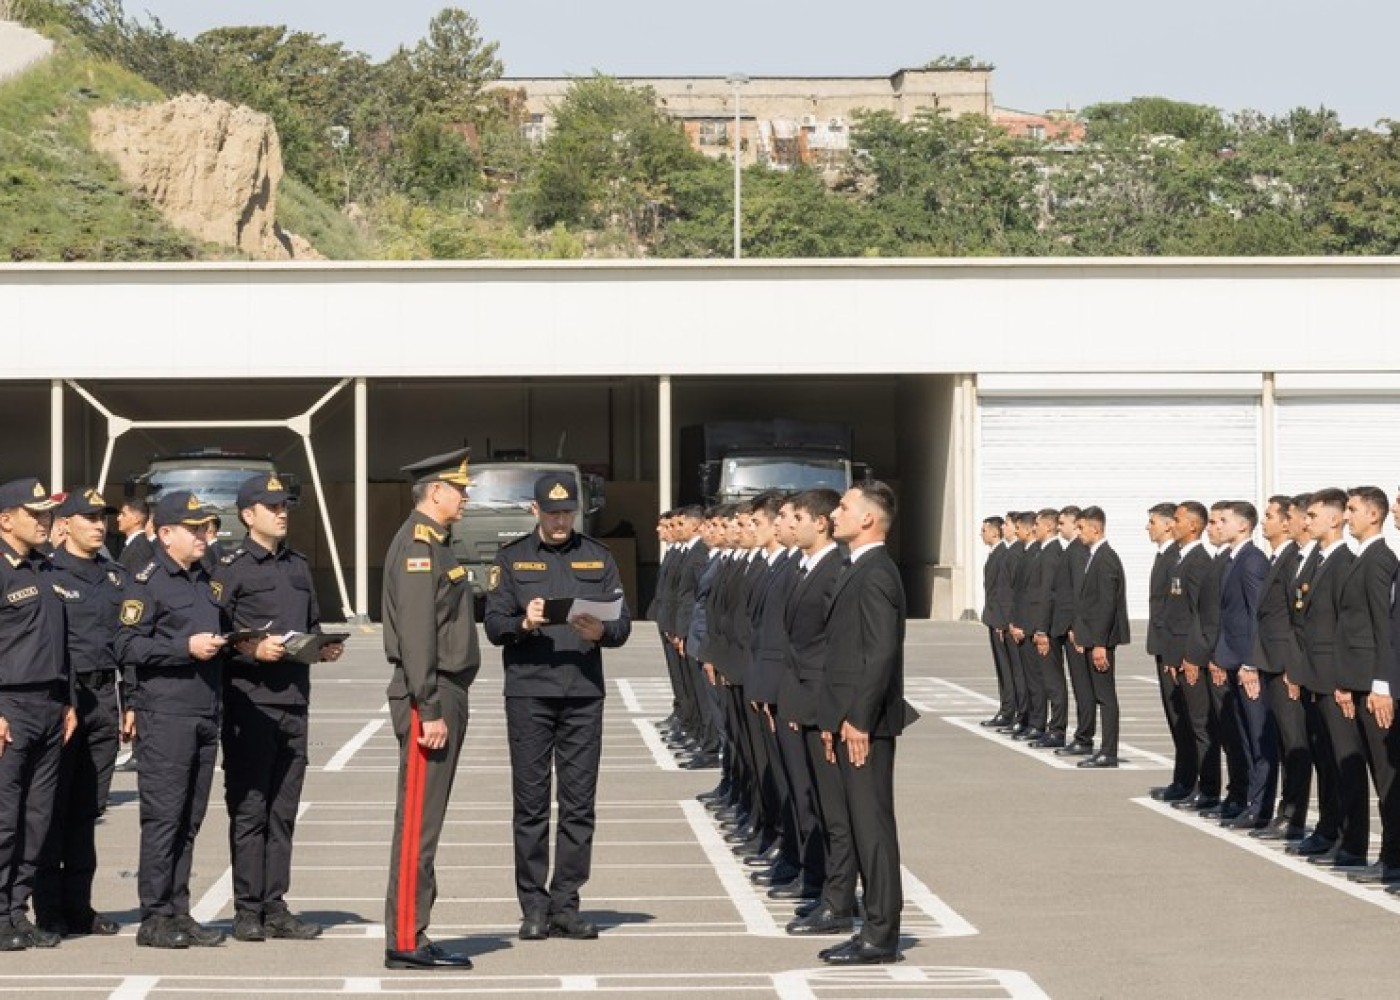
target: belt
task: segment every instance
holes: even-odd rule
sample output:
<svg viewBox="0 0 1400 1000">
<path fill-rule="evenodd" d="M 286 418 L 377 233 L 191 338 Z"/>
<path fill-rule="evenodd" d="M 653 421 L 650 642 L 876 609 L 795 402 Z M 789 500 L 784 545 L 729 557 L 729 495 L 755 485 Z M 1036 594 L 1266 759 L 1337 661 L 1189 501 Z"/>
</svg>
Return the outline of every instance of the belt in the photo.
<svg viewBox="0 0 1400 1000">
<path fill-rule="evenodd" d="M 77 680 L 87 688 L 98 690 L 107 688 L 115 682 L 117 670 L 110 668 L 76 673 Z"/>
</svg>

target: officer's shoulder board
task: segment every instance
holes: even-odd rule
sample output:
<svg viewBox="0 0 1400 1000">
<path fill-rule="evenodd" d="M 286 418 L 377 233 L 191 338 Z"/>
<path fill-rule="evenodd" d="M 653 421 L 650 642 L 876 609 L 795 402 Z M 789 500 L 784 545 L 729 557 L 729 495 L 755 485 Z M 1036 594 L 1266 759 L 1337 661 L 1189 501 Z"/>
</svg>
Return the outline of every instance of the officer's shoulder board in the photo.
<svg viewBox="0 0 1400 1000">
<path fill-rule="evenodd" d="M 444 542 L 445 536 L 441 533 L 436 531 L 428 525 L 419 523 L 414 525 L 413 538 L 414 541 L 431 544 Z"/>
<path fill-rule="evenodd" d="M 4 554 L 7 561 L 12 568 L 18 568 L 21 564 L 23 560 L 8 552 Z"/>
<path fill-rule="evenodd" d="M 239 547 L 232 552 L 224 556 L 219 560 L 220 564 L 226 566 L 231 565 L 246 553 L 245 548 Z"/>
<path fill-rule="evenodd" d="M 148 564 L 135 574 L 134 578 L 139 582 L 143 583 L 147 583 L 157 568 L 158 564 L 155 560 L 151 560 Z"/>
</svg>

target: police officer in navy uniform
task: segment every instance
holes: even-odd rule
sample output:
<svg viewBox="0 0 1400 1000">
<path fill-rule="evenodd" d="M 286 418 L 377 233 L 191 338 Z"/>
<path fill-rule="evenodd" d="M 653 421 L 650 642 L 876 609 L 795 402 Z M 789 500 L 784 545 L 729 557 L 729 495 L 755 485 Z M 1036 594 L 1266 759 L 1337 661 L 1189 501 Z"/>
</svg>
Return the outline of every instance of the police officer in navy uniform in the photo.
<svg viewBox="0 0 1400 1000">
<path fill-rule="evenodd" d="M 320 935 L 322 927 L 292 915 L 284 899 L 290 882 L 293 833 L 308 760 L 309 662 L 289 656 L 282 639 L 292 632 L 320 632 L 319 611 L 307 559 L 286 545 L 289 494 L 275 474 L 260 474 L 245 481 L 237 493 L 237 508 L 248 533 L 241 546 L 219 560 L 213 575 L 213 590 L 235 631 L 267 629 L 269 636 L 239 642 L 225 672 L 222 742 L 235 908 L 233 934 L 236 940 L 254 942 L 273 938 L 310 939 Z M 323 645 L 317 659 L 338 660 L 344 647 L 339 643 Z"/>
<path fill-rule="evenodd" d="M 77 727 L 62 751 L 54 822 L 35 882 L 34 903 L 38 926 L 61 935 L 115 935 L 120 925 L 92 908 L 92 888 L 97 866 L 95 826 L 106 806 L 119 745 L 118 666 L 113 648 L 119 610 L 130 586 L 128 571 L 106 555 L 107 516 L 116 512 L 95 489 L 84 488 L 71 491 L 54 515 L 67 521 L 68 535 L 52 556 L 56 591 L 66 606 L 67 648 L 73 670 Z"/>
<path fill-rule="evenodd" d="M 37 868 L 54 813 L 62 743 L 73 730 L 72 678 L 65 646 L 65 617 L 49 560 L 37 549 L 49 536 L 55 502 L 38 479 L 20 479 L 0 486 L 0 952 L 58 945 L 59 935 L 35 926 L 27 914 Z"/>
<path fill-rule="evenodd" d="M 195 921 L 190 913 L 190 880 L 194 844 L 206 811 L 217 753 L 223 682 L 224 623 L 211 582 L 200 563 L 206 547 L 205 529 L 215 513 L 190 491 L 174 491 L 160 498 L 153 513 L 158 537 L 155 558 L 133 576 L 131 592 L 121 605 L 114 652 L 128 672 L 136 738 L 141 744 L 137 785 L 140 804 L 139 890 L 141 923 L 136 939 L 139 946 L 166 948 L 220 945 L 225 934 Z"/>
<path fill-rule="evenodd" d="M 473 613 L 474 597 L 466 572 L 448 546 L 449 526 L 463 517 L 469 483 L 467 448 L 403 467 L 416 478 L 413 488 L 414 510 L 392 540 L 385 558 L 382 607 L 384 652 L 394 671 L 386 694 L 400 750 L 396 809 L 386 901 L 386 967 L 393 969 L 472 968 L 467 955 L 447 951 L 429 940 L 426 934 L 436 893 L 435 854 L 468 722 L 468 688 L 480 668 L 480 655 Z"/>
<path fill-rule="evenodd" d="M 591 615 L 577 615 L 566 624 L 547 624 L 545 600 L 557 598 L 611 599 L 623 595 L 619 572 L 605 545 L 573 529 L 579 503 L 576 480 L 568 474 L 549 473 L 537 480 L 533 507 L 538 529 L 500 549 L 488 581 L 485 628 L 490 642 L 503 647 L 507 727 L 512 767 L 516 888 L 523 915 L 519 936 L 525 941 L 555 936 L 592 940 L 598 928 L 579 914 L 579 890 L 590 874 L 597 779 L 601 752 L 604 688 L 601 648 L 622 646 L 630 635 L 631 621 L 624 600 L 619 618 L 605 622 Z M 550 794 L 552 771 L 557 773 L 559 819 L 553 877 L 546 888 L 549 865 Z"/>
</svg>

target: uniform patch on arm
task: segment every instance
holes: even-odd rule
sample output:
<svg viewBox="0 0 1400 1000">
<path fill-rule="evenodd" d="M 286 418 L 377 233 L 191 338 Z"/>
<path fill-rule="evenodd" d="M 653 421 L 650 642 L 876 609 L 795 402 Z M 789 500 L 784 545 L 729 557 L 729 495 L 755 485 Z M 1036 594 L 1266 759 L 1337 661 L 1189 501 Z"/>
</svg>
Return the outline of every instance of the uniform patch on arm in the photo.
<svg viewBox="0 0 1400 1000">
<path fill-rule="evenodd" d="M 501 567 L 493 565 L 489 570 L 487 588 L 488 592 L 497 590 L 500 584 L 501 576 Z"/>
<path fill-rule="evenodd" d="M 222 602 L 222 599 L 224 590 L 222 582 L 216 581 L 212 581 L 210 584 L 211 590 L 216 601 Z"/>
<path fill-rule="evenodd" d="M 406 561 L 406 571 L 409 573 L 427 573 L 431 572 L 432 564 L 430 557 L 424 556 L 422 557 L 408 557 Z"/>
<path fill-rule="evenodd" d="M 446 576 L 454 583 L 460 580 L 466 576 L 466 569 L 461 566 L 457 566 L 448 570 Z"/>
<path fill-rule="evenodd" d="M 144 602 L 137 600 L 128 600 L 123 602 L 120 613 L 120 620 L 123 625 L 132 626 L 139 624 L 144 616 Z"/>
</svg>

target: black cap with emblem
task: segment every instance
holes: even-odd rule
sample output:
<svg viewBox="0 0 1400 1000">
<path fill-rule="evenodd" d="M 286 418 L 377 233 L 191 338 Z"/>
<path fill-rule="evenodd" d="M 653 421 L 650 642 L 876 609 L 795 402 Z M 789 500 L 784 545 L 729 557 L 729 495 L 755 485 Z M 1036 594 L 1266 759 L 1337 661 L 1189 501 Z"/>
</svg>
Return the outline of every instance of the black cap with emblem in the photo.
<svg viewBox="0 0 1400 1000">
<path fill-rule="evenodd" d="M 214 508 L 204 505 L 196 495 L 189 491 L 174 491 L 162 496 L 156 505 L 153 517 L 156 528 L 181 524 L 196 525 L 204 524 L 217 519 L 217 513 Z"/>
<path fill-rule="evenodd" d="M 433 456 L 402 467 L 402 471 L 410 474 L 415 483 L 444 482 L 461 487 L 471 486 L 468 470 L 470 448 L 463 448 L 456 451 Z"/>
<path fill-rule="evenodd" d="M 535 485 L 535 501 L 540 511 L 547 513 L 578 510 L 577 484 L 572 476 L 564 473 L 547 473 L 538 479 Z"/>
<path fill-rule="evenodd" d="M 96 515 L 111 515 L 117 512 L 116 508 L 108 504 L 95 488 L 81 487 L 69 492 L 55 511 L 56 517 L 67 517 L 75 515 L 91 516 Z"/>
<path fill-rule="evenodd" d="M 33 512 L 49 511 L 58 505 L 58 501 L 52 498 L 47 490 L 37 478 L 26 478 L 8 482 L 0 486 L 0 510 L 24 507 Z"/>
<path fill-rule="evenodd" d="M 239 510 L 248 509 L 259 503 L 269 506 L 287 503 L 291 495 L 275 472 L 271 474 L 260 474 L 244 481 L 238 491 L 236 504 Z"/>
</svg>

